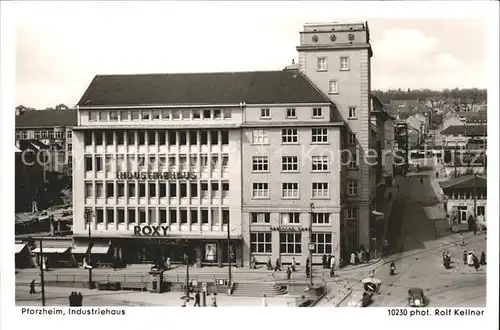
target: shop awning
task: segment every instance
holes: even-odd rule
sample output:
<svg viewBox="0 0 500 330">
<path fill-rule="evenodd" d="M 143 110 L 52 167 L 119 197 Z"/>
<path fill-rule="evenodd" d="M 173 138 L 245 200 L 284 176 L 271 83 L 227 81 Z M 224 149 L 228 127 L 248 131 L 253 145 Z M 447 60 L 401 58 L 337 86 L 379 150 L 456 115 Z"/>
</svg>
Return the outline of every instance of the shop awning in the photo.
<svg viewBox="0 0 500 330">
<path fill-rule="evenodd" d="M 16 243 L 15 246 L 15 254 L 17 254 L 21 252 L 27 245 L 28 244 L 24 244 Z"/>
<path fill-rule="evenodd" d="M 374 210 L 372 210 L 372 214 L 376 216 L 384 216 L 384 213 Z"/>
<path fill-rule="evenodd" d="M 71 248 L 69 247 L 43 247 L 43 254 L 53 254 L 57 253 L 62 254 L 69 250 Z M 36 248 L 31 252 L 36 253 L 40 253 L 40 248 L 38 248 L 40 247 Z"/>
<path fill-rule="evenodd" d="M 88 244 L 82 245 L 78 245 L 78 244 L 73 247 L 71 252 L 74 254 L 86 254 L 88 250 Z"/>
<path fill-rule="evenodd" d="M 104 242 L 100 243 L 94 243 L 93 247 L 92 245 L 91 253 L 94 254 L 106 254 L 109 252 L 110 246 L 109 242 Z"/>
</svg>

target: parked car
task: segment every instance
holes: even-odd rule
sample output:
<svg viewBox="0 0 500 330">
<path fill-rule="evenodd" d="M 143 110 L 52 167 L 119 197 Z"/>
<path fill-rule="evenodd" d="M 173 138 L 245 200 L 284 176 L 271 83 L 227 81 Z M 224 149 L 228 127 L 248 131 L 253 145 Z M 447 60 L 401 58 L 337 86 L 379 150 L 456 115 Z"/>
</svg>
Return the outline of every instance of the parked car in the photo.
<svg viewBox="0 0 500 330">
<path fill-rule="evenodd" d="M 420 288 L 410 288 L 408 292 L 408 303 L 410 307 L 424 307 L 425 305 L 425 298 L 423 290 Z"/>
<path fill-rule="evenodd" d="M 349 307 L 366 307 L 372 302 L 372 298 L 373 294 L 369 292 L 364 291 L 361 291 L 357 292 L 353 292 L 351 296 L 351 299 L 348 304 Z"/>
</svg>

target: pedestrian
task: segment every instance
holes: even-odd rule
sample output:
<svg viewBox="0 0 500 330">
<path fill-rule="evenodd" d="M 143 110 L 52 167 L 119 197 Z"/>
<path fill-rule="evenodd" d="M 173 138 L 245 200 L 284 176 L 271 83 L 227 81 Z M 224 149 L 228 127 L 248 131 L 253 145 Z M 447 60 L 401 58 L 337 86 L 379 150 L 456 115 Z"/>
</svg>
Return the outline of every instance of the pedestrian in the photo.
<svg viewBox="0 0 500 330">
<path fill-rule="evenodd" d="M 331 266 L 332 256 L 330 253 L 327 260 L 327 268 L 330 268 Z"/>
<path fill-rule="evenodd" d="M 287 280 L 290 280 L 291 278 L 291 274 L 292 272 L 290 267 L 288 267 L 286 272 L 287 278 Z"/>
<path fill-rule="evenodd" d="M 469 251 L 467 258 L 467 263 L 469 267 L 473 267 L 474 263 L 473 259 L 473 255 L 472 251 Z"/>
<path fill-rule="evenodd" d="M 465 246 L 465 243 L 462 233 L 459 234 L 460 244 L 461 246 Z"/>
<path fill-rule="evenodd" d="M 335 275 L 334 271 L 334 267 L 331 267 L 330 272 L 330 276 L 332 279 Z"/>
<path fill-rule="evenodd" d="M 75 292 L 71 292 L 71 293 L 68 298 L 69 300 L 69 305 L 70 307 L 74 307 L 75 305 Z"/>
<path fill-rule="evenodd" d="M 168 271 L 171 267 L 171 261 L 170 257 L 167 257 L 166 262 L 166 268 Z"/>
<path fill-rule="evenodd" d="M 294 273 L 296 270 L 296 261 L 294 257 L 292 257 L 291 269 Z"/>
<path fill-rule="evenodd" d="M 467 265 L 467 252 L 468 251 L 464 250 L 463 255 L 463 261 L 464 265 Z"/>
<path fill-rule="evenodd" d="M 351 252 L 350 259 L 350 264 L 354 265 L 356 262 L 356 256 L 354 252 L 352 254 Z"/>
<path fill-rule="evenodd" d="M 30 289 L 29 294 L 36 294 L 35 285 L 35 279 L 33 279 L 30 284 Z"/>
<path fill-rule="evenodd" d="M 480 258 L 480 264 L 482 265 L 486 265 L 486 256 L 484 251 L 482 251 Z"/>
<path fill-rule="evenodd" d="M 369 262 L 370 260 L 370 252 L 368 248 L 365 252 L 365 256 L 364 258 L 366 262 Z"/>
<path fill-rule="evenodd" d="M 323 269 L 327 268 L 327 258 L 326 254 L 323 254 L 322 259 L 322 261 Z"/>
<path fill-rule="evenodd" d="M 480 264 L 478 259 L 474 254 L 473 258 L 473 262 L 475 270 L 478 271 L 480 267 Z"/>
<path fill-rule="evenodd" d="M 250 265 L 251 269 L 256 269 L 256 260 L 255 255 L 252 255 L 252 257 Z"/>
<path fill-rule="evenodd" d="M 200 302 L 200 292 L 198 291 L 196 291 L 195 296 L 195 302 L 193 307 L 201 307 Z"/>
<path fill-rule="evenodd" d="M 358 256 L 357 254 L 358 259 L 358 263 L 363 263 L 364 261 L 364 256 L 362 251 L 360 251 L 362 250 L 358 251 Z"/>
<path fill-rule="evenodd" d="M 362 252 L 366 251 L 365 250 L 365 248 L 363 244 L 361 244 L 360 247 L 359 251 L 360 250 Z"/>
<path fill-rule="evenodd" d="M 275 272 L 276 270 L 281 271 L 281 264 L 279 258 L 277 258 L 276 261 L 275 268 Z"/>
<path fill-rule="evenodd" d="M 309 278 L 310 274 L 310 267 L 309 263 L 307 263 L 305 268 L 306 274 L 306 278 Z"/>
<path fill-rule="evenodd" d="M 217 307 L 216 294 L 217 293 L 213 293 L 212 296 L 212 307 Z"/>
<path fill-rule="evenodd" d="M 335 257 L 333 256 L 331 256 L 329 264 L 330 264 L 330 268 L 333 269 L 335 268 Z"/>
<path fill-rule="evenodd" d="M 439 177 L 439 173 L 437 172 L 435 174 L 437 179 Z"/>
<path fill-rule="evenodd" d="M 267 307 L 268 306 L 267 301 L 266 293 L 265 295 L 264 293 L 262 300 L 263 307 Z"/>
<path fill-rule="evenodd" d="M 268 257 L 267 264 L 267 268 L 268 270 L 272 270 L 273 269 L 272 264 L 272 262 L 271 257 Z"/>
<path fill-rule="evenodd" d="M 83 307 L 83 297 L 81 293 L 79 292 L 77 296 L 77 306 L 81 307 L 82 305 Z"/>
<path fill-rule="evenodd" d="M 343 267 L 343 258 L 341 257 L 339 257 L 338 267 L 341 268 Z M 335 265 L 335 260 L 333 261 L 334 263 Z"/>
</svg>

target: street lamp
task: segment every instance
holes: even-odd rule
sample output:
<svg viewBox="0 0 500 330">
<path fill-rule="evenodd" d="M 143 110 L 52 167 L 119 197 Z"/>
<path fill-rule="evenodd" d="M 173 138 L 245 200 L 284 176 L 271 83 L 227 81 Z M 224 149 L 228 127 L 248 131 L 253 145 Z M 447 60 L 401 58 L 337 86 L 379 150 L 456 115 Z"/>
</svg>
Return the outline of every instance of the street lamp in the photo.
<svg viewBox="0 0 500 330">
<path fill-rule="evenodd" d="M 313 252 L 315 249 L 315 245 L 313 242 L 313 235 L 312 228 L 313 220 L 314 204 L 312 201 L 309 205 L 310 213 L 309 234 L 309 242 L 308 246 L 309 252 L 309 258 L 310 278 L 310 286 L 314 285 L 313 284 L 313 267 L 312 269 L 313 263 L 313 259 L 312 261 L 313 256 Z"/>
<path fill-rule="evenodd" d="M 189 257 L 188 253 L 185 253 L 184 256 L 184 261 L 186 265 L 186 287 L 185 300 L 188 301 L 190 300 L 190 290 L 189 271 Z"/>
<path fill-rule="evenodd" d="M 88 244 L 87 255 L 87 259 L 86 263 L 88 271 L 88 277 L 89 289 L 92 289 L 93 287 L 92 273 L 91 258 L 92 241 L 91 232 L 91 225 L 92 221 L 91 220 L 94 215 L 93 214 L 91 210 L 85 210 L 85 215 L 87 220 L 88 232 Z"/>
</svg>

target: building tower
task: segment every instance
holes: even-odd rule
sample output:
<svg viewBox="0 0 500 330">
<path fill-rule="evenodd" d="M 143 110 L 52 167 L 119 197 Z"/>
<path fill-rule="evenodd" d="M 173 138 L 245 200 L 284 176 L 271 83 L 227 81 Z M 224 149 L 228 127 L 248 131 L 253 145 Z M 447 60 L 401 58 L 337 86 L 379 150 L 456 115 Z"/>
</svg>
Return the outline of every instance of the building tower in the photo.
<svg viewBox="0 0 500 330">
<path fill-rule="evenodd" d="M 350 23 L 305 24 L 300 36 L 300 46 L 298 46 L 300 70 L 328 97 L 337 108 L 339 119 L 344 121 L 346 129 L 342 137 L 341 145 L 343 149 L 349 149 L 353 154 L 350 164 L 345 166 L 339 184 L 341 188 L 341 201 L 343 210 L 341 223 L 342 239 L 340 243 L 343 253 L 354 251 L 362 244 L 367 248 L 371 246 L 371 230 L 370 226 L 375 192 L 376 180 L 375 175 L 371 175 L 376 168 L 365 163 L 365 155 L 371 144 L 371 104 L 370 100 L 371 82 L 371 62 L 372 52 L 368 24 L 362 22 Z"/>
</svg>

